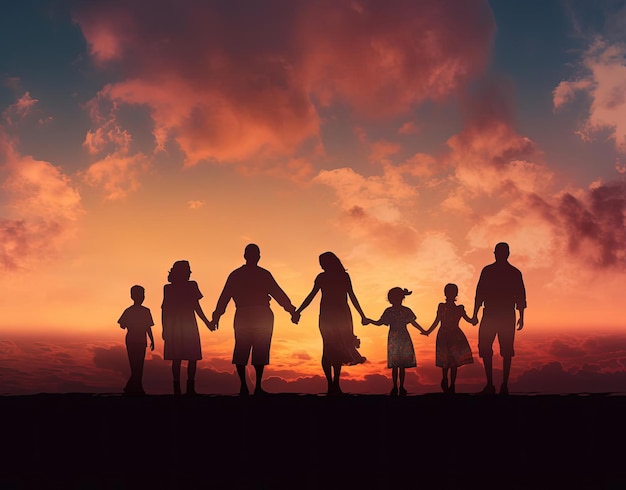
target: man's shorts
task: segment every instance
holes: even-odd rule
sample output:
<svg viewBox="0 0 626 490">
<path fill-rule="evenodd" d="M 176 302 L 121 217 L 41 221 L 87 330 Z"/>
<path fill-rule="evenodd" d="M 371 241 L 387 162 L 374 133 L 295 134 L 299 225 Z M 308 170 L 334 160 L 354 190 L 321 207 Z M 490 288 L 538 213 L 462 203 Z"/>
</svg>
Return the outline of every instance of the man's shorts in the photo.
<svg viewBox="0 0 626 490">
<path fill-rule="evenodd" d="M 274 317 L 270 308 L 265 306 L 260 307 L 249 307 L 237 309 L 234 316 L 234 327 L 235 343 L 232 362 L 234 364 L 247 365 L 251 350 L 252 352 L 251 364 L 255 365 L 265 365 L 269 364 L 270 347 L 273 330 L 273 325 Z"/>
<path fill-rule="evenodd" d="M 515 355 L 514 350 L 514 342 L 516 322 L 516 314 L 514 309 L 503 311 L 492 311 L 485 309 L 480 324 L 478 335 L 479 357 L 493 357 L 493 352 L 492 345 L 497 335 L 500 348 L 500 355 L 503 357 L 512 357 Z"/>
</svg>

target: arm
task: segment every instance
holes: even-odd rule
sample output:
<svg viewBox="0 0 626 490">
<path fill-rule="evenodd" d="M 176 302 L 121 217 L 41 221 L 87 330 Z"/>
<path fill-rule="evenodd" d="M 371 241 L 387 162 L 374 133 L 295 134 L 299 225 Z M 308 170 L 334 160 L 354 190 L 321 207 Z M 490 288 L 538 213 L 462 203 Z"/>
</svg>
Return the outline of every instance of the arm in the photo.
<svg viewBox="0 0 626 490">
<path fill-rule="evenodd" d="M 428 332 L 421 327 L 415 320 L 413 320 L 409 323 L 416 328 L 424 335 L 428 335 Z"/>
<path fill-rule="evenodd" d="M 523 329 L 524 325 L 524 312 L 525 308 L 519 308 L 519 318 L 517 323 L 518 327 L 517 329 L 518 331 Z"/>
<path fill-rule="evenodd" d="M 366 318 L 367 324 L 373 324 L 379 326 L 385 325 L 385 322 L 382 315 L 381 318 L 378 320 L 374 320 Z"/>
<path fill-rule="evenodd" d="M 228 278 L 217 302 L 215 309 L 212 314 L 212 319 L 210 324 L 214 326 L 214 330 L 218 328 L 218 323 L 220 318 L 224 313 L 228 304 L 231 299 L 233 295 L 232 278 L 232 272 Z"/>
<path fill-rule="evenodd" d="M 478 315 L 480 308 L 483 304 L 484 300 L 483 289 L 484 282 L 483 280 L 484 272 L 484 268 L 480 276 L 479 280 L 477 284 L 474 304 L 474 308 L 471 321 L 472 324 L 475 325 L 478 323 Z"/>
<path fill-rule="evenodd" d="M 425 331 L 425 335 L 429 335 L 433 330 L 435 330 L 441 321 L 441 308 L 438 308 L 437 312 L 436 317 L 429 329 Z"/>
<path fill-rule="evenodd" d="M 349 283 L 348 295 L 352 303 L 357 311 L 360 315 L 361 316 L 362 324 L 366 324 L 367 318 L 366 318 L 353 290 L 353 289 L 349 276 L 348 277 L 348 285 Z"/>
<path fill-rule="evenodd" d="M 316 295 L 317 293 L 320 289 L 319 285 L 315 283 L 313 288 L 309 294 L 304 300 L 300 306 L 296 311 L 296 314 L 300 315 L 303 310 L 309 305 Z"/>
<path fill-rule="evenodd" d="M 166 320 L 166 315 L 164 306 L 165 306 L 166 291 L 166 287 L 164 285 L 163 296 L 163 302 L 161 308 L 161 314 L 162 334 L 162 338 L 165 342 L 166 338 L 165 330 Z"/>
<path fill-rule="evenodd" d="M 200 305 L 199 300 L 195 302 L 194 309 L 195 312 L 202 320 L 207 326 L 212 331 L 218 328 L 217 323 L 213 324 L 208 319 L 202 309 Z"/>
<path fill-rule="evenodd" d="M 467 322 L 472 323 L 472 318 L 469 317 L 466 312 L 464 306 L 462 306 L 462 318 L 467 321 Z"/>
<path fill-rule="evenodd" d="M 522 276 L 520 271 L 519 276 L 519 291 L 517 296 L 516 301 L 517 308 L 519 312 L 519 318 L 517 324 L 518 326 L 517 331 L 522 330 L 524 326 L 524 311 L 527 305 L 526 300 L 526 294 Z"/>
<path fill-rule="evenodd" d="M 271 274 L 269 274 L 269 278 L 270 282 L 269 287 L 269 294 L 293 317 L 296 311 L 296 307 L 292 304 L 288 296 L 278 284 L 275 280 Z"/>
<path fill-rule="evenodd" d="M 151 342 L 150 343 L 150 348 L 152 352 L 154 349 L 154 339 L 152 329 L 150 325 L 147 329 L 147 334 Z"/>
</svg>

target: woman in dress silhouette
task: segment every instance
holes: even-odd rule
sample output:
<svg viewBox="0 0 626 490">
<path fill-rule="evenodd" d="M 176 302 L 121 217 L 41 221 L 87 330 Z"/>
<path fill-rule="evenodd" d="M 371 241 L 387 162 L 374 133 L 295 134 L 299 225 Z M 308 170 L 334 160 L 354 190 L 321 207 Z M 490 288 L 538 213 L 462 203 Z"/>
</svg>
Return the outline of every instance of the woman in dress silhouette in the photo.
<svg viewBox="0 0 626 490">
<path fill-rule="evenodd" d="M 191 269 L 188 261 L 181 260 L 174 263 L 169 273 L 168 278 L 169 283 L 164 286 L 162 309 L 162 321 L 164 345 L 164 359 L 172 361 L 173 386 L 174 394 L 181 395 L 180 374 L 182 360 L 187 360 L 187 395 L 195 395 L 195 379 L 197 360 L 202 360 L 200 340 L 196 318 L 196 314 L 202 319 L 209 329 L 214 330 L 199 304 L 199 300 L 203 297 L 196 282 L 190 280 Z"/>
<path fill-rule="evenodd" d="M 365 325 L 366 318 L 354 293 L 350 278 L 338 257 L 333 252 L 325 252 L 319 256 L 319 263 L 323 270 L 315 279 L 313 288 L 296 312 L 298 316 L 311 302 L 321 289 L 321 295 L 319 319 L 319 327 L 323 342 L 322 367 L 328 383 L 328 395 L 339 395 L 343 393 L 340 387 L 340 377 L 342 365 L 354 365 L 362 363 L 366 360 L 357 350 L 360 344 L 359 340 L 354 334 L 352 316 L 348 302 L 349 298 Z"/>
</svg>

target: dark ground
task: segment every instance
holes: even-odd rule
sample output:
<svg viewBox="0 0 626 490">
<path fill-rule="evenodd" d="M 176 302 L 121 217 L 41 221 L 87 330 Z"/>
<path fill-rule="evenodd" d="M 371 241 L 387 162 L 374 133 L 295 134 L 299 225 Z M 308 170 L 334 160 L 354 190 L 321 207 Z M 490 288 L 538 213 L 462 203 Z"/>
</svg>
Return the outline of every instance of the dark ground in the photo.
<svg viewBox="0 0 626 490">
<path fill-rule="evenodd" d="M 152 396 L 136 397 L 78 394 L 41 395 L 0 397 L 2 453 L 0 457 L 0 489 L 128 489 L 143 488 L 290 489 L 343 488 L 347 489 L 464 488 L 536 489 L 541 488 L 626 489 L 626 396 L 592 395 L 530 395 L 492 396 L 434 394 L 403 397 L 363 395 L 334 398 L 312 395 L 279 394 L 262 397 L 199 396 L 195 397 Z"/>
</svg>

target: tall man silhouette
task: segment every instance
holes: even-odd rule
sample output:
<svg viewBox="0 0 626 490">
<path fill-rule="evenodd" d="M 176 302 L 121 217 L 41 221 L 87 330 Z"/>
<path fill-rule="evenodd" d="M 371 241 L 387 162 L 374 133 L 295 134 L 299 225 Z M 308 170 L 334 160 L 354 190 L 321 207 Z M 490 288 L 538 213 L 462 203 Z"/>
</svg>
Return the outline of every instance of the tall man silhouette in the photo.
<svg viewBox="0 0 626 490">
<path fill-rule="evenodd" d="M 526 307 L 526 294 L 521 272 L 508 262 L 509 253 L 509 244 L 500 241 L 494 248 L 495 262 L 483 268 L 477 285 L 472 322 L 475 326 L 478 322 L 477 317 L 480 307 L 484 305 L 484 312 L 480 323 L 478 339 L 479 355 L 483 360 L 487 383 L 481 394 L 495 394 L 495 387 L 493 383 L 492 364 L 493 353 L 492 346 L 497 335 L 501 354 L 503 360 L 503 376 L 500 394 L 508 394 L 508 382 L 512 358 L 514 354 L 514 341 L 516 321 L 516 308 L 519 312 L 519 318 L 517 322 L 517 330 L 521 330 L 524 325 L 524 311 Z"/>
<path fill-rule="evenodd" d="M 244 250 L 245 265 L 233 271 L 228 277 L 213 314 L 211 324 L 215 329 L 231 298 L 234 300 L 236 308 L 234 319 L 234 327 L 235 343 L 232 361 L 235 365 L 241 382 L 240 395 L 245 395 L 249 393 L 245 377 L 248 360 L 252 351 L 252 362 L 256 372 L 255 395 L 266 394 L 261 385 L 262 377 L 265 365 L 269 364 L 269 358 L 274 316 L 269 304 L 272 297 L 292 316 L 292 321 L 297 322 L 299 315 L 286 294 L 279 286 L 270 272 L 257 265 L 260 258 L 260 250 L 256 244 L 248 244 Z"/>
</svg>

